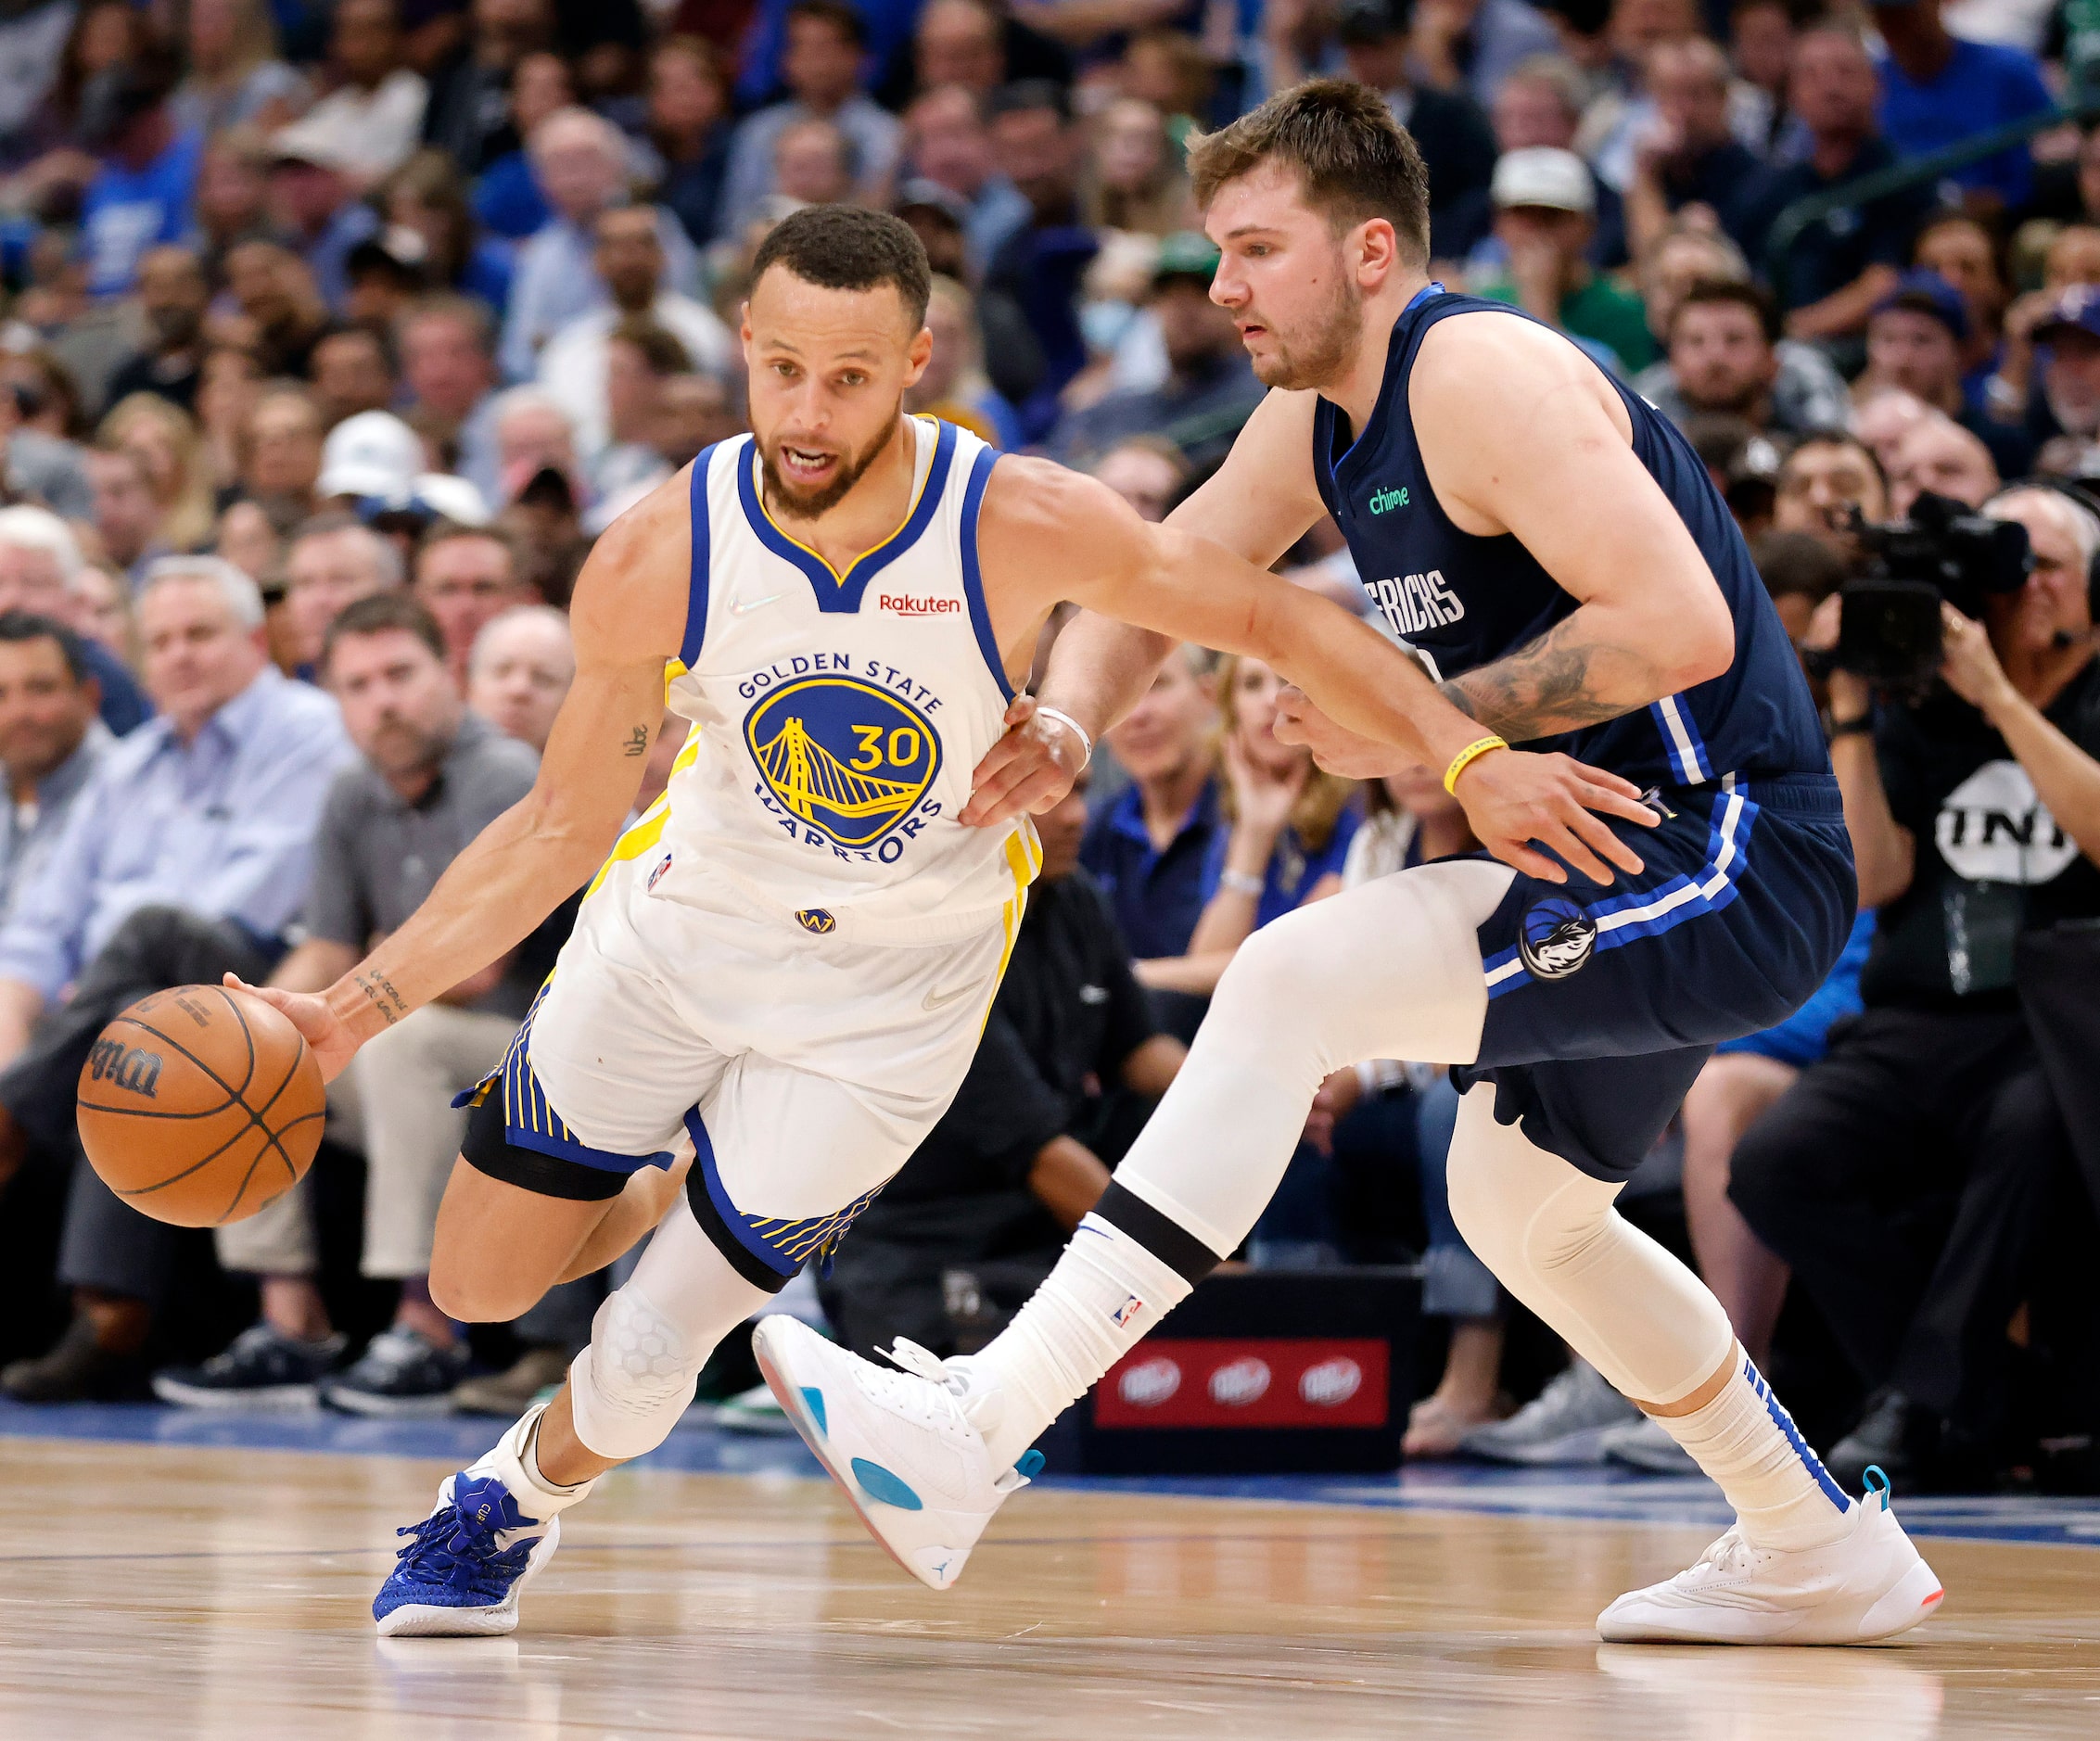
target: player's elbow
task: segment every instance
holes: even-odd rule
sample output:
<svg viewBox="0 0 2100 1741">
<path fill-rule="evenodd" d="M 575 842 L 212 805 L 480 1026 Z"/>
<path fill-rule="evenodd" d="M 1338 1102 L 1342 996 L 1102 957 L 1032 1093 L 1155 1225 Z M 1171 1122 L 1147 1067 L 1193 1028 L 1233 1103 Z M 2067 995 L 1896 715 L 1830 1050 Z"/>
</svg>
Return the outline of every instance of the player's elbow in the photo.
<svg viewBox="0 0 2100 1741">
<path fill-rule="evenodd" d="M 1737 653 L 1735 618 L 1717 587 L 1708 583 L 1696 607 L 1671 615 L 1664 644 L 1667 649 L 1667 693 L 1679 693 L 1725 675 L 1733 666 Z"/>
</svg>

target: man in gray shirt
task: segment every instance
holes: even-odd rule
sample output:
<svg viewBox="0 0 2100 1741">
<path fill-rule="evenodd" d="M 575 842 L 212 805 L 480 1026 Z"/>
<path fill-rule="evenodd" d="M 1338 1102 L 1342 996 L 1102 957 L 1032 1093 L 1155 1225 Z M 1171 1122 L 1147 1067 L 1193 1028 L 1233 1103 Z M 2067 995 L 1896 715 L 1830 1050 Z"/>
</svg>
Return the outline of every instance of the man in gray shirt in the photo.
<svg viewBox="0 0 2100 1741">
<path fill-rule="evenodd" d="M 50 618 L 19 611 L 0 612 L 0 767 L 6 776 L 9 803 L 0 813 L 0 916 L 59 833 L 74 800 L 114 737 L 97 718 L 100 690 L 88 667 L 83 645 L 72 630 Z"/>
<path fill-rule="evenodd" d="M 159 1372 L 153 1386 L 163 1400 L 202 1407 L 325 1402 L 364 1415 L 443 1414 L 468 1357 L 450 1320 L 430 1303 L 426 1281 L 436 1210 L 460 1144 L 466 1114 L 449 1110 L 451 1098 L 499 1067 L 548 963 L 530 959 L 531 944 L 388 1030 L 342 1080 L 360 1123 L 367 1166 L 363 1274 L 401 1284 L 396 1318 L 349 1371 L 330 1377 L 342 1353 L 314 1283 L 315 1246 L 302 1191 L 290 1193 L 250 1220 L 219 1230 L 221 1263 L 261 1277 L 263 1318 L 202 1366 Z M 449 863 L 491 820 L 527 794 L 538 771 L 535 753 L 465 710 L 435 619 L 404 591 L 368 595 L 347 607 L 328 630 L 321 667 L 362 758 L 335 779 L 315 842 L 304 938 L 280 965 L 271 983 L 305 991 L 327 985 L 419 907 Z"/>
</svg>

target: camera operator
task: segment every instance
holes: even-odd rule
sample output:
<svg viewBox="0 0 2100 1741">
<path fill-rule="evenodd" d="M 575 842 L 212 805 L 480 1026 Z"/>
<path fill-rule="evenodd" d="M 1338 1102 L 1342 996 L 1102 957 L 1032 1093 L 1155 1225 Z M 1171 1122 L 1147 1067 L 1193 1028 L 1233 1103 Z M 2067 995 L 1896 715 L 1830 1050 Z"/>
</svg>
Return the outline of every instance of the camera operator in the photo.
<svg viewBox="0 0 2100 1741">
<path fill-rule="evenodd" d="M 1862 906 L 1879 909 L 1877 934 L 1862 978 L 1863 1014 L 1834 1030 L 1830 1048 L 1744 1137 L 1734 1157 L 1730 1195 L 1757 1234 L 1791 1265 L 1871 1393 L 1863 1418 L 1826 1462 L 1855 1493 L 1866 1464 L 1880 1463 L 1900 1489 L 1954 1491 L 1989 1483 L 2005 1408 L 2005 1327 L 2022 1295 L 2025 1268 L 2055 1170 L 2072 1163 L 2065 1123 L 2049 1091 L 2013 983 L 2014 943 L 2019 933 L 2100 912 L 2100 682 L 2089 574 L 2100 544 L 2100 518 L 2056 489 L 2030 485 L 2000 492 L 1984 514 L 2027 529 L 2033 566 L 2017 590 L 1981 594 L 1979 622 L 1942 600 L 1939 680 L 1920 700 L 1881 695 L 1847 669 L 1830 673 L 1832 754 L 1856 854 Z M 1841 594 L 1818 612 L 1810 643 L 1838 644 Z"/>
</svg>

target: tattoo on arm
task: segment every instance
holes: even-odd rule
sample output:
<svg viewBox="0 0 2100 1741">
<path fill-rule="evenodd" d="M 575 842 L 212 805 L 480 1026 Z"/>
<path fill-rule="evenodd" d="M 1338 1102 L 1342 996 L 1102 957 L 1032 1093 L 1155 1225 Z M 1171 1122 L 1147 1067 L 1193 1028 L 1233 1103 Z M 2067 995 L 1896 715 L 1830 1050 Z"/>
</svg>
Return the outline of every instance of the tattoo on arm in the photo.
<svg viewBox="0 0 2100 1741">
<path fill-rule="evenodd" d="M 409 1011 L 405 1001 L 384 975 L 368 970 L 353 974 L 353 982 L 379 1011 L 388 1024 L 391 1025 Z"/>
<path fill-rule="evenodd" d="M 1658 693 L 1662 679 L 1648 661 L 1624 647 L 1601 645 L 1586 641 L 1573 616 L 1512 654 L 1440 684 L 1440 693 L 1459 710 L 1511 742 L 1520 743 L 1602 722 L 1632 710 L 1632 705 L 1607 696 L 1635 691 Z"/>
<path fill-rule="evenodd" d="M 637 725 L 623 743 L 623 755 L 628 757 L 635 757 L 644 756 L 649 748 L 650 735 L 646 727 Z"/>
</svg>

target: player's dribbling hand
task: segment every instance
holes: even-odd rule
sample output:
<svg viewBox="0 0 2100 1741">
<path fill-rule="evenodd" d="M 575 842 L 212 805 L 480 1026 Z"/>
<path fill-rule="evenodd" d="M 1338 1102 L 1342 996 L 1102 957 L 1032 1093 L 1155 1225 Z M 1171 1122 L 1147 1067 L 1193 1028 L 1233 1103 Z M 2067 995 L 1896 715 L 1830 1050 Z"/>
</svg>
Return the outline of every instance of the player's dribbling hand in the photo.
<svg viewBox="0 0 2100 1741">
<path fill-rule="evenodd" d="M 304 1038 L 321 1068 L 324 1080 L 332 1081 L 340 1074 L 357 1049 L 359 1042 L 321 995 L 290 992 L 278 988 L 248 985 L 229 972 L 222 982 L 229 988 L 244 991 L 274 1006 L 289 1020 Z"/>
<path fill-rule="evenodd" d="M 1068 794 L 1085 763 L 1085 749 L 1075 732 L 1056 720 L 1039 717 L 1035 698 L 1025 694 L 1016 697 L 1004 715 L 1006 730 L 972 772 L 973 795 L 957 819 L 966 826 L 997 826 L 1025 812 L 1042 814 Z"/>
<path fill-rule="evenodd" d="M 1642 858 L 1600 820 L 1607 815 L 1651 828 L 1661 819 L 1641 800 L 1638 789 L 1620 776 L 1583 764 L 1566 756 L 1502 749 L 1477 757 L 1458 775 L 1455 793 L 1483 846 L 1500 860 L 1539 880 L 1559 883 L 1568 880 L 1562 868 L 1536 848 L 1549 847 L 1583 876 L 1603 885 L 1616 881 L 1610 866 L 1635 875 L 1643 870 Z"/>
</svg>

